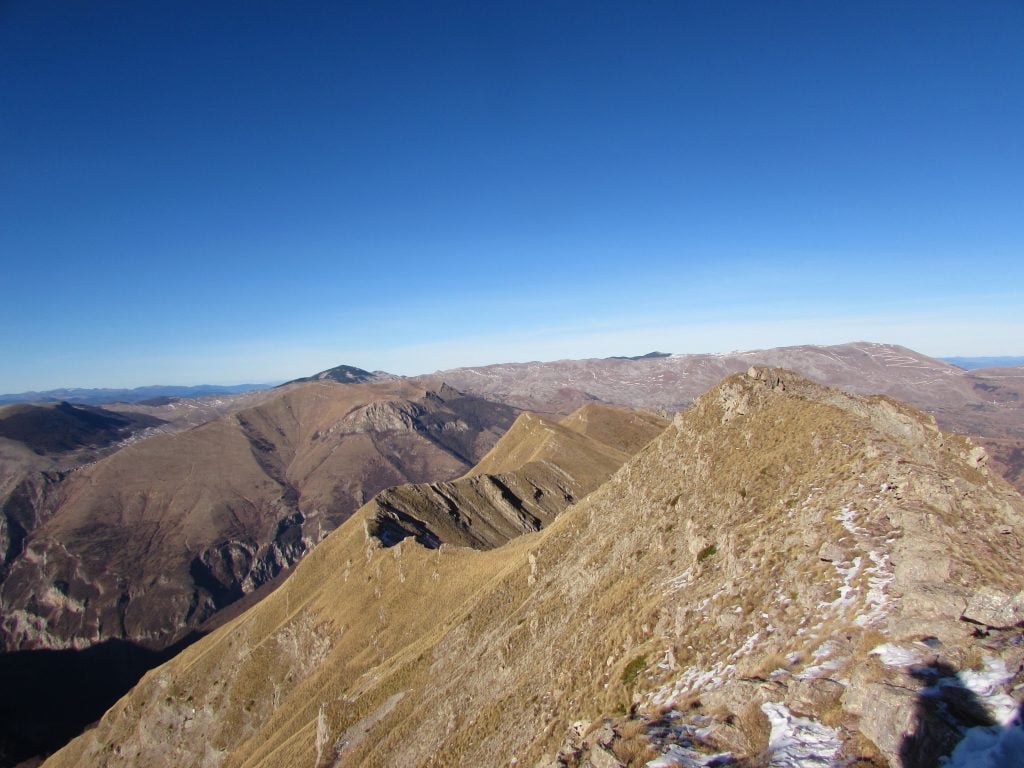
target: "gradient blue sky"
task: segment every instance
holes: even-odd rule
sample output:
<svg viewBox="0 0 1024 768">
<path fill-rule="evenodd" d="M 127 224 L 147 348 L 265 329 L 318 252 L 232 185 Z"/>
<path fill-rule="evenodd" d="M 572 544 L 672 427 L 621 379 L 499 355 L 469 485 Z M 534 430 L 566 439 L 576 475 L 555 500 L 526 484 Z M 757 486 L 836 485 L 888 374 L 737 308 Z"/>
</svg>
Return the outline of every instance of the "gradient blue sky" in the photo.
<svg viewBox="0 0 1024 768">
<path fill-rule="evenodd" d="M 0 0 L 0 392 L 57 387 L 280 380 L 344 363 L 406 374 L 490 362 L 667 351 L 698 352 L 862 339 L 899 343 L 933 354 L 1024 354 L 1024 2 L 388 2 L 71 2 Z"/>
</svg>

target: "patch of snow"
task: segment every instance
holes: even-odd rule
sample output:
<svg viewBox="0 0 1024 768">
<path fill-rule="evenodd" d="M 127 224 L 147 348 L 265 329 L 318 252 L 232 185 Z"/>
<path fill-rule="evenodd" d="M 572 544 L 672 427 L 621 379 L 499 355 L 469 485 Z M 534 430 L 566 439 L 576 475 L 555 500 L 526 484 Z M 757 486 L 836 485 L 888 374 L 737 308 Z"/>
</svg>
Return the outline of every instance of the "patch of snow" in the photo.
<svg viewBox="0 0 1024 768">
<path fill-rule="evenodd" d="M 645 764 L 646 768 L 714 768 L 718 766 L 725 766 L 734 762 L 734 757 L 728 752 L 713 754 L 704 754 L 690 748 L 672 744 L 665 753 Z"/>
<path fill-rule="evenodd" d="M 924 660 L 921 652 L 915 649 L 887 643 L 878 646 L 870 651 L 870 655 L 877 655 L 882 663 L 887 666 L 894 667 L 907 667 L 921 664 Z"/>
<path fill-rule="evenodd" d="M 863 561 L 858 555 L 847 568 L 838 563 L 832 563 L 836 570 L 842 579 L 842 583 L 839 587 L 839 596 L 834 600 L 830 602 L 821 601 L 817 607 L 836 613 L 843 609 L 854 604 L 856 599 L 850 595 L 855 591 L 852 582 L 859 572 Z"/>
<path fill-rule="evenodd" d="M 868 605 L 868 612 L 856 618 L 855 623 L 861 626 L 867 626 L 883 618 L 888 601 L 886 590 L 895 578 L 895 574 L 890 568 L 889 556 L 871 550 L 868 555 L 874 565 L 865 569 L 865 573 L 868 577 L 868 592 L 866 598 Z"/>
<path fill-rule="evenodd" d="M 695 691 L 719 688 L 735 670 L 735 665 L 716 662 L 709 670 L 694 666 L 688 668 L 675 680 L 666 684 L 648 696 L 648 704 L 655 707 L 663 706 Z"/>
<path fill-rule="evenodd" d="M 1008 671 L 1002 659 L 985 658 L 983 670 L 968 669 L 958 672 L 956 678 L 946 678 L 939 681 L 938 686 L 959 684 L 973 693 L 978 700 L 990 713 L 999 725 L 1006 725 L 1013 721 L 1019 704 L 1000 689 L 1013 678 L 1014 673 Z"/>
<path fill-rule="evenodd" d="M 791 714 L 786 706 L 780 703 L 765 702 L 761 707 L 771 724 L 771 732 L 769 740 L 769 768 L 830 768 L 840 763 L 836 756 L 842 745 L 837 731 L 811 719 L 797 717 Z"/>
<path fill-rule="evenodd" d="M 758 639 L 760 638 L 760 632 L 756 631 L 748 637 L 741 646 L 732 653 L 729 657 L 732 660 L 746 655 L 752 652 Z"/>
<path fill-rule="evenodd" d="M 855 510 L 849 507 L 843 507 L 839 515 L 835 516 L 835 519 L 840 522 L 847 531 L 855 536 L 865 536 L 869 534 L 866 530 L 855 525 L 854 520 L 856 514 Z"/>
<path fill-rule="evenodd" d="M 963 739 L 954 750 L 941 764 L 945 768 L 1021 768 L 1024 764 L 1024 724 L 1018 719 L 1004 727 L 994 726 L 979 726 L 967 730 Z"/>
<path fill-rule="evenodd" d="M 683 588 L 691 583 L 692 575 L 692 568 L 688 568 L 686 571 L 668 580 L 664 583 L 666 595 L 671 595 Z"/>
</svg>

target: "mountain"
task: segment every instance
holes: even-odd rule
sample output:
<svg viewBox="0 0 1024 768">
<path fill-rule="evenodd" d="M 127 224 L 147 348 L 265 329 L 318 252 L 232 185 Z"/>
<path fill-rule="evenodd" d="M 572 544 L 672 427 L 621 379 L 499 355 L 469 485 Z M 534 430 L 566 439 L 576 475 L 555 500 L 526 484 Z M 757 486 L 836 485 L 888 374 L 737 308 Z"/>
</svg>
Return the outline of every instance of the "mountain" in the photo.
<svg viewBox="0 0 1024 768">
<path fill-rule="evenodd" d="M 719 354 L 670 355 L 666 357 L 616 358 L 504 364 L 442 371 L 430 375 L 463 390 L 540 411 L 546 410 L 552 402 L 565 409 L 562 393 L 569 391 L 604 402 L 674 412 L 682 409 L 724 377 L 756 365 L 787 367 L 824 384 L 867 394 L 887 394 L 910 402 L 921 399 L 931 405 L 956 406 L 980 401 L 972 389 L 970 376 L 964 370 L 898 346 L 862 342 L 825 347 L 811 345 Z M 582 400 L 567 409 L 572 411 Z"/>
<path fill-rule="evenodd" d="M 393 378 L 389 374 L 377 373 L 372 373 L 356 367 L 347 365 L 340 365 L 307 377 L 299 378 L 286 383 L 289 384 L 316 381 L 323 381 L 328 380 L 340 383 L 363 383 L 380 378 Z"/>
<path fill-rule="evenodd" d="M 539 530 L 570 505 L 598 487 L 634 453 L 663 430 L 669 422 L 654 415 L 606 406 L 585 406 L 557 423 L 525 412 L 470 473 L 454 481 L 416 485 L 403 485 L 381 491 L 372 501 L 367 516 L 367 533 L 388 548 L 409 537 L 431 549 L 446 544 L 486 549 L 497 547 L 524 533 Z"/>
<path fill-rule="evenodd" d="M 47 513 L 47 500 L 58 483 L 73 470 L 112 452 L 141 432 L 158 427 L 163 420 L 144 414 L 123 414 L 95 407 L 62 402 L 54 404 L 0 406 L 0 559 L 0 582 L 5 577 L 10 563 L 20 551 L 27 536 Z"/>
<path fill-rule="evenodd" d="M 1024 365 L 1024 357 L 1016 356 L 990 356 L 988 357 L 945 357 L 941 359 L 966 370 L 1000 367 L 1018 367 Z"/>
<path fill-rule="evenodd" d="M 100 405 L 118 402 L 134 403 L 157 399 L 176 398 L 194 398 L 212 395 L 228 395 L 270 388 L 268 384 L 240 384 L 223 386 L 219 385 L 178 386 L 172 385 L 154 385 L 135 388 L 101 388 L 97 389 L 79 388 L 70 388 L 9 394 L 0 394 L 0 404 L 15 403 L 38 403 L 62 401 L 81 404 Z"/>
<path fill-rule="evenodd" d="M 0 591 L 4 649 L 80 647 L 110 639 L 128 640 L 158 649 L 178 641 L 216 611 L 297 561 L 304 552 L 376 492 L 394 484 L 460 475 L 496 440 L 514 416 L 512 409 L 465 396 L 447 387 L 430 392 L 404 382 L 339 386 L 331 381 L 292 385 L 259 405 L 181 433 L 149 438 L 81 469 L 63 483 L 52 515 L 29 536 L 22 551 L 11 561 Z"/>
<path fill-rule="evenodd" d="M 933 419 L 888 397 L 857 397 L 778 369 L 754 368 L 723 380 L 593 491 L 541 529 L 489 549 L 423 546 L 410 536 L 386 548 L 372 531 L 379 507 L 366 505 L 315 548 L 274 594 L 148 675 L 92 728 L 47 761 L 46 766 L 472 766 L 502 764 L 541 766 L 687 766 L 932 765 L 952 749 L 954 766 L 1013 742 L 1022 675 L 1024 500 L 986 466 L 985 451 L 963 437 L 941 433 Z M 502 455 L 530 457 L 513 445 Z"/>
<path fill-rule="evenodd" d="M 61 402 L 53 405 L 13 405 L 0 407 L 0 438 L 20 442 L 37 454 L 65 453 L 84 448 L 102 448 L 129 437 L 133 432 L 162 423 L 158 418 L 142 415 L 126 415 L 94 407 Z"/>
<path fill-rule="evenodd" d="M 618 360 L 641 360 L 657 358 L 671 357 L 671 353 L 666 353 L 655 351 L 653 351 L 642 355 L 634 356 L 613 356 L 607 359 Z"/>
<path fill-rule="evenodd" d="M 970 434 L 999 454 L 1004 450 L 996 441 L 1024 440 L 1024 369 L 1009 367 L 968 371 L 899 346 L 860 342 L 826 347 L 812 345 L 722 354 L 672 355 L 668 357 L 617 358 L 505 364 L 441 371 L 419 379 L 424 382 L 444 381 L 467 392 L 534 411 L 564 414 L 587 402 L 603 402 L 673 413 L 683 408 L 725 376 L 746 370 L 751 365 L 786 367 L 820 383 L 860 394 L 885 394 L 903 400 L 934 415 L 943 429 Z"/>
<path fill-rule="evenodd" d="M 59 745 L 96 717 L 150 667 L 206 631 L 215 614 L 246 595 L 265 594 L 306 551 L 379 490 L 408 481 L 425 482 L 461 475 L 489 450 L 514 419 L 518 411 L 443 387 L 430 391 L 400 380 L 343 385 L 326 380 L 291 385 L 262 395 L 258 403 L 192 428 L 132 441 L 112 454 L 95 453 L 91 462 L 29 478 L 4 477 L 5 486 L 13 484 L 3 507 L 4 562 L 0 575 L 0 689 L 46 685 L 53 694 L 34 711 L 35 729 L 20 726 L 0 732 L 0 750 L 24 756 Z M 30 443 L 49 440 L 62 448 L 89 437 L 67 429 L 17 432 Z M 20 457 L 39 458 L 25 443 L 8 440 L 1 447 Z M 101 417 L 83 406 L 45 406 L 38 412 L 72 413 Z M 26 692 L 15 715 L 25 718 L 31 693 Z M 117 426 L 128 417 L 112 414 L 102 417 Z M 16 416 L 35 406 L 13 406 Z M 98 680 L 103 681 L 100 697 L 93 693 Z"/>
</svg>

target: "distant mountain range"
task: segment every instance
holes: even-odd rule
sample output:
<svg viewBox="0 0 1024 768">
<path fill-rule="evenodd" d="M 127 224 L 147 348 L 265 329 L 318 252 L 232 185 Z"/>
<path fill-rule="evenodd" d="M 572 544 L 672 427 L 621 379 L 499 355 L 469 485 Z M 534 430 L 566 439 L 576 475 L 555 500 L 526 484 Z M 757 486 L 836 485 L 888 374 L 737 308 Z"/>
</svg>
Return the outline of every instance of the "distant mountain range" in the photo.
<svg viewBox="0 0 1024 768">
<path fill-rule="evenodd" d="M 981 356 L 977 357 L 944 357 L 939 359 L 950 363 L 966 370 L 970 370 L 1000 367 L 1014 367 L 1024 365 L 1024 356 Z"/>
<path fill-rule="evenodd" d="M 122 389 L 110 388 L 66 388 L 43 391 L 32 391 L 0 395 L 0 404 L 35 402 L 64 402 L 93 405 L 100 405 L 118 402 L 131 403 L 146 403 L 150 401 L 158 401 L 152 404 L 162 404 L 169 398 L 194 398 L 212 395 L 234 394 L 271 388 L 272 384 L 250 384 L 226 385 L 168 386 L 158 385 Z"/>
<path fill-rule="evenodd" d="M 163 405 L 170 399 L 198 398 L 211 395 L 232 394 L 269 389 L 284 384 L 266 383 L 260 384 L 247 383 L 235 385 L 202 385 L 188 386 L 152 385 L 134 388 L 66 388 L 5 394 L 0 394 L 0 404 L 36 402 L 64 402 L 94 405 L 121 403 Z M 320 380 L 332 380 L 341 383 L 357 383 L 393 376 L 380 371 L 370 372 L 350 365 L 339 365 L 316 374 L 291 380 L 287 384 Z M 1024 366 L 1024 356 L 958 356 L 934 358 L 967 370 L 1002 367 Z M 654 351 L 646 354 L 633 356 L 613 356 L 605 359 L 614 360 L 639 361 L 673 357 L 696 357 L 692 355 L 675 355 L 671 353 Z"/>
</svg>

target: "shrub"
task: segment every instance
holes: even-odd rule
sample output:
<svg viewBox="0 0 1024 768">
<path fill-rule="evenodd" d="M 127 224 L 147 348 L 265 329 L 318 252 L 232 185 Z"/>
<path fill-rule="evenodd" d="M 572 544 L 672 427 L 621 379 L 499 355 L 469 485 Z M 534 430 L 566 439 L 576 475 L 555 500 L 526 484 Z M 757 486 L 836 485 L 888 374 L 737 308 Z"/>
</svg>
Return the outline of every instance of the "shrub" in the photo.
<svg viewBox="0 0 1024 768">
<path fill-rule="evenodd" d="M 717 548 L 716 544 L 712 543 L 702 549 L 697 556 L 697 562 L 700 563 L 717 553 Z"/>
</svg>

